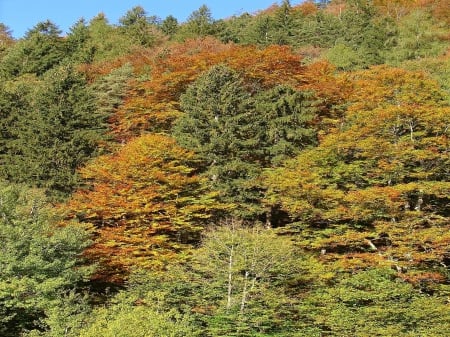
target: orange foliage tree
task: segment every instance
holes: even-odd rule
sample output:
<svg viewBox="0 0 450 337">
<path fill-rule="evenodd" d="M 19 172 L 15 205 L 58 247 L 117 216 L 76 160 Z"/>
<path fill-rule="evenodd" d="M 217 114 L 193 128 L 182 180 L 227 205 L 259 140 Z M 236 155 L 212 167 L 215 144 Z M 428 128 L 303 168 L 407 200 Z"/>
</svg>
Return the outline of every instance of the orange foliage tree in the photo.
<svg viewBox="0 0 450 337">
<path fill-rule="evenodd" d="M 450 263 L 448 248 L 450 241 L 449 203 L 450 187 L 448 168 L 450 164 L 449 150 L 450 146 L 450 109 L 438 85 L 423 74 L 380 66 L 354 74 L 353 81 L 357 89 L 349 98 L 349 107 L 344 117 L 328 135 L 324 136 L 319 147 L 300 154 L 297 158 L 287 161 L 284 167 L 267 172 L 267 203 L 281 205 L 300 224 L 305 246 L 326 252 L 323 259 L 340 261 L 338 268 L 346 267 L 351 268 L 385 264 L 401 268 L 414 266 L 417 270 L 439 267 Z"/>
<path fill-rule="evenodd" d="M 85 189 L 76 192 L 65 207 L 71 216 L 84 223 L 92 224 L 94 243 L 85 253 L 89 258 L 100 262 L 101 266 L 98 277 L 106 277 L 112 280 L 120 279 L 130 266 L 151 267 L 155 268 L 162 267 L 165 261 L 174 257 L 182 248 L 198 239 L 199 232 L 212 216 L 226 207 L 215 202 L 215 193 L 205 191 L 202 179 L 195 175 L 195 161 L 193 153 L 177 146 L 174 140 L 164 135 L 148 134 L 133 140 L 122 147 L 115 154 L 100 157 L 81 170 L 80 174 L 91 184 Z"/>
</svg>

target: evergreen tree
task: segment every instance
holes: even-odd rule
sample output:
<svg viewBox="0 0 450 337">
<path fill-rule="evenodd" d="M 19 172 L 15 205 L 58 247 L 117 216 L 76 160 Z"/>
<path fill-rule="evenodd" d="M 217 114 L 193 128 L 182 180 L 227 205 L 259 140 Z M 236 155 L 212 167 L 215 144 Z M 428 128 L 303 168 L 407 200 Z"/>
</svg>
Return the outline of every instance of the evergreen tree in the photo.
<svg viewBox="0 0 450 337">
<path fill-rule="evenodd" d="M 89 34 L 91 42 L 95 49 L 95 56 L 94 61 L 99 61 L 110 60 L 128 53 L 132 44 L 132 40 L 124 34 L 122 34 L 118 28 L 110 25 L 108 20 L 104 13 L 100 13 L 89 22 Z"/>
<path fill-rule="evenodd" d="M 160 28 L 164 34 L 165 34 L 172 37 L 177 31 L 179 27 L 178 21 L 174 16 L 170 15 L 169 14 L 161 23 Z"/>
<path fill-rule="evenodd" d="M 274 17 L 274 25 L 273 42 L 280 45 L 289 44 L 293 42 L 291 40 L 293 35 L 293 22 L 292 7 L 289 0 L 283 0 L 282 4 L 276 11 Z"/>
<path fill-rule="evenodd" d="M 182 26 L 178 33 L 178 37 L 181 39 L 191 38 L 198 37 L 202 37 L 213 34 L 215 29 L 214 21 L 210 9 L 206 5 L 202 5 L 199 9 L 192 12 L 188 18 L 186 23 Z"/>
<path fill-rule="evenodd" d="M 11 31 L 8 26 L 7 26 L 2 23 L 0 23 L 0 59 L 8 48 L 14 43 L 14 40 L 12 36 Z"/>
<path fill-rule="evenodd" d="M 26 99 L 29 105 L 27 110 L 21 110 L 13 127 L 7 129 L 13 139 L 8 142 L 3 160 L 4 175 L 9 180 L 15 182 L 23 182 L 48 189 L 51 193 L 61 196 L 70 192 L 77 183 L 75 170 L 89 158 L 95 152 L 102 133 L 104 129 L 103 120 L 106 116 L 95 113 L 95 102 L 94 98 L 87 88 L 84 78 L 69 66 L 62 66 L 46 73 L 41 82 L 36 82 L 37 86 Z"/>
<path fill-rule="evenodd" d="M 148 17 L 146 12 L 142 6 L 136 6 L 127 12 L 124 16 L 119 19 L 121 29 L 124 33 L 134 44 L 149 47 L 153 45 L 157 37 L 155 35 L 157 32 L 156 28 L 160 20 L 156 17 Z"/>
<path fill-rule="evenodd" d="M 181 107 L 185 114 L 180 118 L 174 129 L 174 134 L 181 145 L 196 152 L 202 161 L 202 165 L 207 168 L 205 173 L 210 179 L 212 186 L 221 191 L 223 199 L 239 206 L 239 212 L 245 216 L 262 214 L 262 210 L 259 206 L 262 190 L 258 182 L 258 178 L 263 168 L 279 165 L 282 160 L 293 156 L 306 147 L 315 144 L 316 136 L 311 123 L 315 116 L 314 100 L 311 94 L 296 91 L 286 86 L 279 86 L 252 97 L 248 93 L 240 77 L 236 72 L 220 64 L 212 68 L 191 85 L 181 99 Z"/>
<path fill-rule="evenodd" d="M 226 43 L 230 42 L 239 43 L 254 43 L 254 41 L 247 35 L 248 27 L 253 21 L 253 17 L 248 13 L 245 13 L 239 16 L 234 16 L 226 20 L 217 20 L 216 24 L 218 28 L 216 35 L 222 42 Z"/>
<path fill-rule="evenodd" d="M 109 116 L 122 104 L 127 92 L 130 87 L 129 81 L 132 77 L 133 72 L 133 68 L 131 64 L 127 63 L 119 68 L 114 69 L 108 74 L 102 77 L 99 77 L 91 86 L 92 93 L 96 98 L 97 112 L 106 117 Z"/>
<path fill-rule="evenodd" d="M 277 166 L 284 160 L 297 154 L 302 150 L 312 145 L 316 144 L 316 133 L 312 124 L 317 112 L 316 103 L 312 93 L 296 91 L 290 87 L 281 85 L 260 93 L 255 99 L 256 103 L 255 108 L 256 113 L 262 121 L 261 127 L 264 129 L 264 136 L 259 146 L 264 149 L 264 154 L 265 158 L 263 162 L 264 167 Z"/>
<path fill-rule="evenodd" d="M 260 196 L 255 181 L 261 169 L 258 163 L 262 153 L 259 149 L 259 140 L 261 136 L 261 131 L 256 120 L 256 115 L 252 113 L 249 94 L 245 91 L 243 83 L 238 74 L 226 66 L 220 65 L 212 68 L 189 87 L 185 94 L 181 98 L 181 107 L 185 114 L 180 119 L 174 129 L 174 134 L 181 145 L 196 152 L 206 168 L 206 173 L 215 189 L 220 189 L 223 199 L 228 202 L 233 202 L 240 206 L 243 213 L 251 214 L 255 212 L 255 205 Z"/>
<path fill-rule="evenodd" d="M 80 63 L 89 63 L 93 62 L 95 54 L 95 49 L 96 49 L 91 40 L 89 29 L 88 25 L 84 19 L 81 19 L 71 27 L 65 43 L 66 47 L 66 56 L 71 62 Z"/>
<path fill-rule="evenodd" d="M 15 76 L 19 76 L 23 74 L 30 73 L 41 75 L 61 62 L 64 57 L 64 45 L 59 35 L 60 31 L 55 24 L 49 21 L 39 23 L 32 29 L 27 32 L 24 39 L 18 42 L 8 50 L 6 54 L 0 62 L 0 78 L 8 79 Z"/>
</svg>

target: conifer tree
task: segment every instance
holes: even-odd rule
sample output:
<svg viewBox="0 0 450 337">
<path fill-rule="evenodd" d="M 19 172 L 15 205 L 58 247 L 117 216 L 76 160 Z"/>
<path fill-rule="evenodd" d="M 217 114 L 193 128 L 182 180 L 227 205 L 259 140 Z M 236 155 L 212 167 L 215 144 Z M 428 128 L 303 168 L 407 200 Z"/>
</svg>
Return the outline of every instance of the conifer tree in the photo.
<svg viewBox="0 0 450 337">
<path fill-rule="evenodd" d="M 82 76 L 69 66 L 61 66 L 45 74 L 42 81 L 35 81 L 36 86 L 33 90 L 29 89 L 29 93 L 22 108 L 19 112 L 8 111 L 4 112 L 16 121 L 7 131 L 7 142 L 3 159 L 3 174 L 6 179 L 15 182 L 23 182 L 40 187 L 47 188 L 50 193 L 60 197 L 68 194 L 77 183 L 75 171 L 83 163 L 95 152 L 102 133 L 104 129 L 104 115 L 96 114 L 94 96 L 90 93 Z M 28 109 L 22 110 L 24 106 Z"/>
<path fill-rule="evenodd" d="M 59 36 L 61 32 L 55 24 L 49 21 L 39 23 L 27 32 L 24 38 L 11 47 L 0 62 L 0 78 L 9 79 L 15 76 L 19 76 L 23 74 L 30 73 L 41 75 L 61 62 L 64 56 L 64 48 L 63 43 Z"/>
<path fill-rule="evenodd" d="M 253 208 L 260 196 L 255 184 L 255 180 L 259 174 L 261 168 L 258 163 L 261 156 L 259 144 L 262 134 L 255 115 L 250 109 L 251 105 L 249 95 L 245 90 L 242 80 L 236 72 L 225 66 L 219 65 L 212 68 L 191 85 L 181 99 L 181 107 L 185 114 L 180 119 L 174 129 L 174 134 L 181 145 L 197 153 L 207 168 L 205 172 L 214 188 L 219 189 L 222 193 L 224 200 L 238 204 L 243 208 L 241 212 L 249 214 L 256 212 Z"/>
</svg>

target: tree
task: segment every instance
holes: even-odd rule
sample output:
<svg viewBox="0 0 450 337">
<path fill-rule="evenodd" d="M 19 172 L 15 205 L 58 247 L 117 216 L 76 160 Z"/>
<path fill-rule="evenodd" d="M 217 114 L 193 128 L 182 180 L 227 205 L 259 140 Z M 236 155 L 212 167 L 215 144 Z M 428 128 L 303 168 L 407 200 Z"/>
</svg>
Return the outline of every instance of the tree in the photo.
<svg viewBox="0 0 450 337">
<path fill-rule="evenodd" d="M 3 173 L 5 178 L 13 182 L 21 182 L 44 188 L 56 198 L 67 196 L 77 184 L 75 170 L 85 162 L 96 152 L 99 141 L 103 139 L 105 115 L 95 113 L 95 102 L 91 92 L 87 88 L 85 78 L 69 66 L 61 66 L 46 73 L 42 81 L 35 81 L 33 88 L 23 92 L 22 94 L 29 94 L 25 99 L 28 103 L 27 110 L 13 111 L 5 111 L 6 116 L 14 120 L 14 124 L 7 127 L 3 160 Z"/>
<path fill-rule="evenodd" d="M 295 313 L 289 310 L 295 300 L 289 298 L 285 285 L 291 280 L 295 279 L 302 267 L 302 259 L 296 259 L 295 250 L 289 238 L 280 237 L 272 230 L 268 230 L 258 226 L 252 226 L 246 227 L 235 220 L 230 220 L 219 227 L 206 232 L 200 250 L 195 253 L 192 268 L 200 279 L 202 296 L 199 310 L 203 309 L 209 333 L 215 336 L 251 336 L 255 334 L 267 335 L 279 333 L 288 334 L 295 323 L 291 320 Z"/>
<path fill-rule="evenodd" d="M 437 24 L 436 24 L 428 11 L 424 9 L 417 9 L 401 19 L 398 24 L 398 37 L 396 45 L 387 55 L 387 61 L 395 65 L 402 61 L 441 55 L 445 53 L 447 46 L 441 39 L 442 34 L 445 34 Z"/>
<path fill-rule="evenodd" d="M 127 63 L 122 66 L 111 70 L 111 72 L 101 77 L 97 77 L 90 87 L 96 99 L 96 111 L 106 117 L 111 117 L 116 110 L 123 104 L 128 91 L 130 90 L 132 77 L 133 77 L 133 66 L 129 63 Z"/>
<path fill-rule="evenodd" d="M 182 25 L 180 30 L 179 30 L 178 34 L 182 39 L 204 37 L 208 35 L 212 35 L 214 31 L 214 20 L 211 13 L 210 9 L 206 5 L 202 5 L 200 8 L 192 12 L 189 16 L 186 23 Z"/>
<path fill-rule="evenodd" d="M 369 265 L 388 265 L 401 271 L 407 270 L 412 274 L 404 278 L 418 279 L 422 277 L 438 283 L 445 279 L 445 272 L 438 267 L 440 261 L 446 265 L 446 252 L 444 247 L 450 238 L 445 233 L 448 228 L 448 157 L 448 135 L 449 109 L 437 84 L 423 75 L 384 67 L 376 67 L 356 75 L 356 90 L 350 100 L 351 104 L 344 117 L 329 134 L 323 137 L 318 147 L 301 153 L 296 159 L 286 161 L 284 167 L 267 172 L 269 192 L 267 198 L 269 203 L 282 206 L 291 216 L 305 235 L 314 237 L 309 243 L 315 249 L 328 251 L 326 257 L 338 259 L 337 268 L 358 268 Z"/>
<path fill-rule="evenodd" d="M 170 15 L 163 20 L 160 26 L 160 28 L 163 32 L 165 34 L 171 37 L 173 37 L 179 28 L 178 20 L 174 17 L 175 16 Z"/>
<path fill-rule="evenodd" d="M 248 93 L 245 91 L 242 80 L 236 72 L 225 66 L 219 65 L 212 68 L 187 89 L 186 93 L 181 98 L 181 108 L 185 113 L 177 122 L 174 129 L 174 135 L 181 146 L 196 152 L 203 162 L 203 166 L 208 168 L 205 173 L 213 188 L 221 191 L 223 200 L 239 205 L 240 212 L 252 214 L 256 210 L 252 210 L 259 197 L 259 193 L 255 183 L 260 171 L 258 161 L 261 156 L 259 148 L 259 142 L 261 131 L 257 116 L 252 112 Z"/>
<path fill-rule="evenodd" d="M 99 262 L 101 266 L 97 277 L 113 281 L 122 281 L 126 276 L 128 269 L 134 266 L 157 269 L 161 268 L 169 261 L 177 257 L 177 253 L 197 241 L 200 232 L 205 224 L 218 213 L 228 208 L 216 202 L 216 193 L 207 191 L 204 186 L 204 180 L 195 174 L 196 160 L 193 153 L 179 147 L 173 139 L 163 135 L 149 134 L 137 138 L 121 147 L 114 154 L 101 156 L 82 169 L 80 173 L 86 181 L 88 188 L 77 191 L 65 207 L 69 215 L 93 226 L 94 243 L 86 253 L 91 259 Z"/>
<path fill-rule="evenodd" d="M 240 216 L 253 216 L 262 212 L 258 203 L 262 192 L 258 182 L 258 178 L 263 168 L 278 164 L 283 159 L 294 154 L 315 142 L 315 133 L 310 124 L 315 116 L 314 100 L 311 94 L 298 92 L 287 86 L 277 86 L 251 98 L 246 88 L 253 90 L 252 82 L 246 82 L 238 73 L 223 65 L 213 67 L 193 83 L 181 97 L 180 107 L 185 112 L 176 123 L 173 132 L 179 143 L 183 146 L 196 152 L 206 168 L 204 172 L 214 189 L 220 190 L 225 201 L 238 204 Z"/>
<path fill-rule="evenodd" d="M 26 330 L 38 329 L 47 313 L 61 305 L 61 295 L 68 289 L 76 287 L 77 283 L 88 277 L 91 268 L 83 266 L 80 256 L 82 251 L 88 244 L 87 232 L 80 226 L 69 225 L 64 227 L 58 226 L 58 219 L 51 216 L 51 210 L 42 194 L 35 190 L 31 190 L 21 186 L 8 186 L 3 184 L 0 191 L 0 236 L 2 240 L 0 259 L 1 270 L 0 276 L 0 331 L 3 336 L 18 336 Z"/>
<path fill-rule="evenodd" d="M 155 17 L 148 17 L 146 11 L 140 6 L 136 6 L 127 12 L 124 16 L 119 19 L 120 24 L 121 24 L 120 28 L 123 30 L 125 35 L 135 44 L 143 46 L 148 47 L 152 46 L 156 41 L 158 37 L 158 33 L 156 28 L 158 25 L 160 20 Z"/>
<path fill-rule="evenodd" d="M 274 20 L 275 30 L 273 39 L 275 43 L 280 45 L 287 44 L 291 44 L 291 40 L 293 36 L 293 30 L 294 28 L 293 23 L 292 8 L 291 4 L 289 0 L 283 0 L 281 5 L 276 11 L 274 16 Z"/>
<path fill-rule="evenodd" d="M 64 57 L 64 49 L 62 40 L 59 35 L 60 31 L 56 25 L 49 21 L 39 23 L 25 34 L 25 38 L 19 41 L 11 47 L 2 59 L 0 63 L 0 76 L 4 79 L 10 79 L 15 76 L 19 76 L 28 73 L 35 74 L 39 76 L 60 63 Z"/>
<path fill-rule="evenodd" d="M 307 297 L 301 305 L 301 310 L 312 320 L 311 324 L 316 332 L 310 336 L 323 334 L 364 336 L 367 332 L 380 336 L 418 336 L 422 335 L 433 336 L 445 336 L 448 332 L 449 318 L 446 311 L 445 297 L 434 294 L 424 294 L 399 278 L 393 270 L 388 268 L 378 268 L 360 271 L 342 278 L 326 288 L 319 288 Z"/>
<path fill-rule="evenodd" d="M 5 52 L 9 47 L 13 45 L 14 41 L 10 30 L 8 26 L 7 26 L 2 23 L 0 23 L 0 57 L 2 57 Z"/>
<path fill-rule="evenodd" d="M 90 21 L 88 26 L 89 32 L 90 43 L 95 49 L 95 54 L 94 61 L 103 61 L 107 60 L 109 61 L 121 56 L 126 55 L 130 50 L 133 43 L 129 36 L 122 34 L 118 28 L 110 25 L 108 20 L 104 13 L 100 13 Z"/>
<path fill-rule="evenodd" d="M 91 40 L 90 31 L 88 25 L 84 19 L 80 19 L 71 27 L 66 39 L 65 43 L 67 56 L 69 60 L 75 63 L 92 63 L 94 60 L 96 52 L 96 48 L 93 44 Z"/>
<path fill-rule="evenodd" d="M 188 260 L 177 264 L 169 264 L 163 272 L 137 272 L 131 275 L 128 285 L 128 296 L 133 303 L 144 306 L 159 305 L 159 313 L 177 312 L 179 318 L 190 317 L 192 326 L 199 335 L 226 336 L 268 336 L 272 335 L 283 336 L 292 336 L 298 327 L 297 314 L 295 307 L 297 300 L 290 286 L 301 279 L 308 259 L 299 256 L 290 239 L 285 236 L 279 236 L 272 230 L 267 230 L 253 224 L 244 224 L 238 220 L 230 219 L 209 228 L 205 231 L 199 248 L 192 251 Z"/>
<path fill-rule="evenodd" d="M 264 134 L 258 146 L 264 151 L 264 159 L 261 164 L 264 168 L 278 166 L 284 160 L 294 156 L 306 148 L 316 144 L 316 132 L 313 125 L 314 121 L 317 117 L 317 107 L 318 102 L 311 92 L 303 91 L 297 91 L 286 85 L 281 85 L 262 92 L 255 97 L 255 113 L 258 115 L 262 122 L 261 128 L 264 130 Z"/>
</svg>

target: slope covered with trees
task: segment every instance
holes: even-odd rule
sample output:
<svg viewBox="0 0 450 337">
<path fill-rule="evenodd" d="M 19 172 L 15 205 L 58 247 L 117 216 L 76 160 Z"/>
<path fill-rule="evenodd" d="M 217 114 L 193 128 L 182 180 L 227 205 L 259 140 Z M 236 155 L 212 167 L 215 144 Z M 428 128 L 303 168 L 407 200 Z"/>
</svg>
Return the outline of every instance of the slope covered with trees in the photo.
<svg viewBox="0 0 450 337">
<path fill-rule="evenodd" d="M 51 21 L 38 23 L 19 39 L 13 39 L 6 24 L 0 24 L 0 240 L 0 334 L 7 337 L 114 336 L 443 336 L 450 336 L 450 49 L 449 1 L 354 0 L 308 1 L 295 5 L 286 0 L 260 11 L 216 20 L 206 4 L 193 12 L 185 22 L 150 15 L 140 6 L 131 9 L 114 25 L 102 14 L 76 22 L 65 37 Z"/>
</svg>

